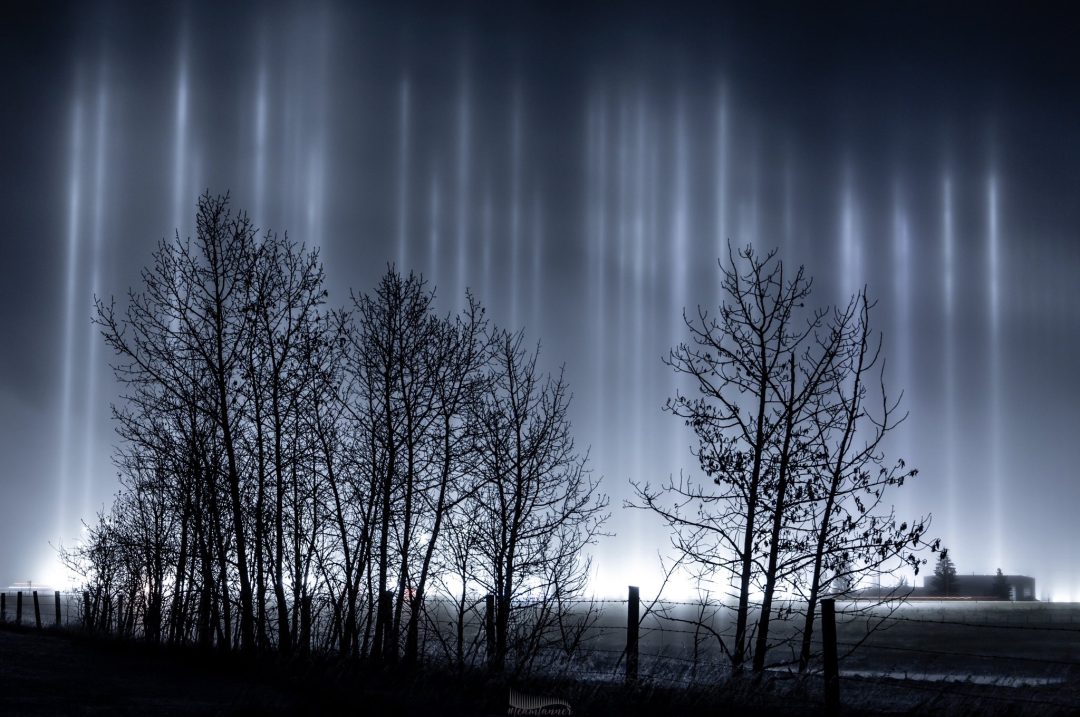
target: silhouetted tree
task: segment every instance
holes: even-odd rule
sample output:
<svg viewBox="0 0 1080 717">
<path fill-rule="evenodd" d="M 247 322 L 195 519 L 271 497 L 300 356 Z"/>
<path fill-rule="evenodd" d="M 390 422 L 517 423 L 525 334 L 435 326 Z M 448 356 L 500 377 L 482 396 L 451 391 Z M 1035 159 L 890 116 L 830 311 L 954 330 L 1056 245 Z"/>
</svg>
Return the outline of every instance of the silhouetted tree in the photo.
<svg viewBox="0 0 1080 717">
<path fill-rule="evenodd" d="M 1011 592 L 1007 577 L 1003 574 L 1001 569 L 998 568 L 993 582 L 992 593 L 998 600 L 1009 600 L 1011 597 Z"/>
<path fill-rule="evenodd" d="M 929 516 L 901 522 L 886 502 L 891 492 L 918 474 L 901 459 L 889 464 L 882 448 L 886 438 L 905 418 L 897 413 L 901 401 L 890 399 L 884 381 L 881 335 L 875 337 L 869 317 L 873 307 L 864 289 L 851 299 L 845 311 L 835 311 L 834 327 L 846 335 L 843 351 L 839 354 L 840 370 L 830 374 L 830 384 L 813 412 L 815 426 L 810 444 L 812 453 L 818 457 L 809 467 L 808 478 L 798 498 L 808 506 L 809 570 L 795 587 L 806 598 L 799 668 L 804 671 L 809 664 L 816 612 L 820 596 L 838 579 L 856 583 L 870 576 L 879 579 L 904 567 L 919 572 L 924 551 L 936 552 L 939 542 L 926 540 Z M 899 588 L 883 598 L 905 596 Z M 873 616 L 865 609 L 870 627 Z"/>
<path fill-rule="evenodd" d="M 402 585 L 408 589 L 408 620 L 405 630 L 405 660 L 410 663 L 417 659 L 420 623 L 424 597 L 432 574 L 441 564 L 435 558 L 437 552 L 448 550 L 443 537 L 446 521 L 476 489 L 475 468 L 478 459 L 474 445 L 477 429 L 470 420 L 488 382 L 485 372 L 490 354 L 482 310 L 470 293 L 463 314 L 436 322 L 425 356 L 426 369 L 432 373 L 432 419 L 429 432 L 424 441 L 427 457 L 423 490 L 424 500 L 418 515 L 417 524 L 424 537 L 418 567 Z"/>
<path fill-rule="evenodd" d="M 432 418 L 432 378 L 424 363 L 424 349 L 432 339 L 435 324 L 432 320 L 433 295 L 416 275 L 403 276 L 390 269 L 372 294 L 354 296 L 356 328 L 348 334 L 351 342 L 350 369 L 355 376 L 357 407 L 353 410 L 367 454 L 362 461 L 370 477 L 369 487 L 375 518 L 372 549 L 376 557 L 373 591 L 377 603 L 390 588 L 395 568 L 391 562 L 397 538 L 399 598 L 408 580 L 409 553 L 415 529 L 413 513 L 417 504 L 417 449 Z M 376 611 L 371 654 L 376 661 L 395 661 L 398 655 L 397 632 L 392 629 L 393 614 L 381 609 Z M 387 644 L 386 635 L 392 635 L 392 641 Z"/>
<path fill-rule="evenodd" d="M 675 548 L 708 571 L 729 573 L 736 590 L 735 632 L 729 651 L 734 669 L 741 669 L 750 650 L 748 634 L 752 582 L 770 535 L 769 508 L 782 515 L 784 506 L 768 503 L 785 489 L 787 477 L 769 468 L 769 449 L 782 431 L 790 439 L 793 427 L 775 410 L 781 401 L 774 388 L 779 385 L 794 391 L 794 358 L 800 344 L 812 333 L 819 315 L 806 326 L 796 324 L 795 313 L 810 293 L 810 283 L 801 269 L 788 278 L 772 253 L 760 257 L 750 246 L 735 253 L 729 249 L 728 259 L 720 263 L 724 299 L 717 316 L 700 306 L 694 316 L 683 313 L 690 340 L 674 348 L 664 362 L 692 385 L 692 395 L 678 394 L 667 402 L 665 409 L 685 422 L 696 433 L 697 445 L 694 454 L 712 487 L 685 479 L 654 489 L 647 484 L 635 484 L 640 506 L 658 513 L 675 532 Z M 671 506 L 664 502 L 667 495 L 673 497 Z"/>
<path fill-rule="evenodd" d="M 496 331 L 491 343 L 490 378 L 475 415 L 478 445 L 476 470 L 481 484 L 466 507 L 470 519 L 467 527 L 478 534 L 472 577 L 496 598 L 495 655 L 489 655 L 489 666 L 501 672 L 513 641 L 519 669 L 530 662 L 549 635 L 549 630 L 567 617 L 570 599 L 582 595 L 591 565 L 583 550 L 597 538 L 608 515 L 604 511 L 608 501 L 587 467 L 587 455 L 576 452 L 568 414 L 570 394 L 561 370 L 556 376 L 542 374 L 537 365 L 539 350 L 529 351 L 524 343 L 524 332 Z"/>
<path fill-rule="evenodd" d="M 246 215 L 230 212 L 227 196 L 199 199 L 195 239 L 162 241 L 124 305 L 98 300 L 95 320 L 117 357 L 112 368 L 124 391 L 114 411 L 121 490 L 78 545 L 61 555 L 87 579 L 92 624 L 140 632 L 149 640 L 293 652 L 314 646 L 381 663 L 422 658 L 422 627 L 433 627 L 460 667 L 479 650 L 465 645 L 465 622 L 486 591 L 499 593 L 500 663 L 511 652 L 519 669 L 550 645 L 573 649 L 596 611 L 571 616 L 571 600 L 583 592 L 589 564 L 583 549 L 598 536 L 606 503 L 570 435 L 564 379 L 542 375 L 518 335 L 489 330 L 481 307 L 469 293 L 461 314 L 439 316 L 424 278 L 390 268 L 370 293 L 354 295 L 351 312 L 329 310 L 319 254 L 272 232 L 258 234 Z M 439 631 L 442 602 L 425 600 L 431 589 L 454 596 L 457 635 L 447 640 Z"/>
<path fill-rule="evenodd" d="M 955 587 L 955 581 L 957 573 L 955 566 L 948 554 L 947 550 L 942 550 L 940 554 L 933 573 L 932 586 L 935 594 L 941 596 L 948 597 L 953 594 Z"/>
<path fill-rule="evenodd" d="M 143 276 L 143 289 L 129 292 L 123 313 L 99 300 L 96 317 L 106 341 L 118 356 L 113 372 L 129 390 L 117 415 L 121 437 L 130 450 L 122 453 L 123 471 L 130 476 L 129 493 L 141 507 L 151 495 L 169 496 L 180 534 L 178 565 L 173 581 L 173 635 L 184 634 L 181 614 L 191 604 L 182 594 L 183 586 L 201 582 L 196 621 L 200 641 L 209 642 L 212 628 L 218 643 L 228 647 L 234 640 L 233 604 L 238 608 L 237 641 L 243 650 L 253 649 L 264 633 L 265 576 L 272 576 L 278 614 L 278 644 L 287 651 L 292 641 L 285 585 L 293 587 L 292 606 L 295 611 L 311 554 L 304 521 L 314 519 L 311 475 L 298 469 L 307 462 L 299 415 L 310 390 L 299 367 L 325 295 L 317 255 L 268 233 L 261 241 L 247 215 L 230 212 L 227 197 L 202 196 L 199 201 L 195 239 L 161 242 Z M 151 615 L 158 613 L 160 567 L 154 562 Z"/>
<path fill-rule="evenodd" d="M 781 428 L 768 450 L 768 469 L 776 475 L 775 485 L 767 484 L 765 510 L 771 513 L 771 525 L 766 542 L 767 562 L 760 578 L 763 596 L 756 627 L 756 641 L 753 656 L 753 670 L 758 673 L 765 669 L 770 624 L 774 607 L 774 597 L 783 584 L 797 580 L 805 565 L 806 535 L 805 526 L 813 513 L 812 501 L 807 501 L 803 483 L 815 464 L 813 455 L 817 419 L 821 408 L 838 379 L 846 374 L 845 355 L 854 311 L 849 306 L 846 312 L 835 312 L 831 326 L 824 326 L 825 311 L 816 311 L 807 319 L 805 332 L 790 344 L 786 379 L 774 380 L 769 387 L 777 407 L 774 411 Z M 854 581 L 854 576 L 847 574 L 839 577 L 846 591 Z M 836 571 L 850 568 L 850 562 Z M 800 344 L 807 344 L 800 353 Z"/>
<path fill-rule="evenodd" d="M 869 305 L 863 292 L 844 308 L 830 311 L 805 308 L 812 284 L 802 268 L 788 274 L 773 252 L 761 256 L 748 246 L 720 263 L 724 301 L 715 315 L 700 306 L 694 317 L 683 315 L 691 340 L 673 349 L 665 362 L 694 389 L 691 395 L 677 394 L 666 407 L 694 431 L 698 443 L 693 452 L 710 483 L 698 483 L 684 477 L 657 488 L 634 483 L 638 499 L 633 505 L 657 513 L 674 530 L 673 547 L 706 578 L 726 572 L 735 591 L 735 633 L 729 644 L 717 634 L 736 671 L 752 654 L 755 672 L 766 667 L 770 619 L 794 615 L 793 603 L 776 609 L 774 598 L 779 592 L 803 594 L 804 642 L 810 640 L 819 596 L 834 583 L 852 585 L 868 575 L 920 564 L 919 550 L 936 547 L 923 541 L 926 519 L 901 524 L 879 507 L 888 487 L 900 485 L 915 472 L 903 472 L 903 463 L 885 469 L 879 445 L 896 423 L 895 408 L 882 393 L 883 413 L 875 415 L 867 404 L 867 375 L 880 365 L 869 341 Z M 762 595 L 753 647 L 750 639 L 751 591 L 757 585 Z M 801 664 L 809 658 L 805 642 Z"/>
<path fill-rule="evenodd" d="M 273 589 L 277 615 L 277 644 L 284 653 L 290 652 L 297 632 L 296 612 L 304 596 L 305 574 L 312 547 L 307 539 L 314 515 L 305 515 L 314 487 L 309 473 L 297 470 L 297 464 L 310 464 L 310 427 L 304 419 L 310 402 L 323 387 L 314 381 L 318 376 L 306 370 L 308 356 L 320 339 L 320 314 L 325 297 L 323 269 L 316 253 L 307 251 L 283 237 L 267 233 L 256 248 L 245 308 L 250 325 L 246 338 L 243 390 L 249 410 L 246 438 L 254 443 L 246 448 L 255 460 L 255 526 L 253 537 L 259 599 L 260 635 L 265 629 L 265 585 L 268 577 Z M 263 574 L 264 565 L 270 565 L 269 575 Z"/>
</svg>

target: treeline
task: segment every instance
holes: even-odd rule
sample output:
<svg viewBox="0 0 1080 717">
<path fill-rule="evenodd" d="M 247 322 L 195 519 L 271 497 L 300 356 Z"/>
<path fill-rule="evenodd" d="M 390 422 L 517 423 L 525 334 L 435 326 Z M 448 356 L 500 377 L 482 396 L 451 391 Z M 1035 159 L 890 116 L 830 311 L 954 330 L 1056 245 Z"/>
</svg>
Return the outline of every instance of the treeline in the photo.
<svg viewBox="0 0 1080 717">
<path fill-rule="evenodd" d="M 584 588 L 590 564 L 582 549 L 597 537 L 605 520 L 607 500 L 573 439 L 567 411 L 571 396 L 562 374 L 544 374 L 522 332 L 493 327 L 472 295 L 458 315 L 439 315 L 431 288 L 418 276 L 389 269 L 371 292 L 352 294 L 348 308 L 330 309 L 319 255 L 279 235 L 259 232 L 245 214 L 231 212 L 227 198 L 206 195 L 199 199 L 195 238 L 163 241 L 122 305 L 98 300 L 95 322 L 115 354 L 114 373 L 126 391 L 113 411 L 120 439 L 116 457 L 121 486 L 114 503 L 90 528 L 85 541 L 64 556 L 87 577 L 93 623 L 125 598 L 121 621 L 154 641 L 289 653 L 312 645 L 377 662 L 415 661 L 422 655 L 421 634 L 438 621 L 434 648 L 461 666 L 481 649 L 468 626 L 487 595 L 495 596 L 486 659 L 495 669 L 526 664 L 542 648 L 574 639 L 586 618 L 569 609 Z"/>
</svg>

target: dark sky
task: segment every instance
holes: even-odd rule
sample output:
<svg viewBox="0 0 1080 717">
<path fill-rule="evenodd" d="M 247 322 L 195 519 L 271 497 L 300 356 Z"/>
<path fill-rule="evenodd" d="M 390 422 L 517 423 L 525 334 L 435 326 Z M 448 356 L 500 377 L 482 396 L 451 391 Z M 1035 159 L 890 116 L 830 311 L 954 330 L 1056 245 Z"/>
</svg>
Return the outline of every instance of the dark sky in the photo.
<svg viewBox="0 0 1080 717">
<path fill-rule="evenodd" d="M 648 516 L 619 509 L 630 478 L 658 480 L 693 466 L 687 433 L 659 408 L 674 386 L 659 358 L 680 334 L 680 307 L 717 301 L 715 258 L 727 240 L 773 248 L 814 275 L 818 303 L 834 302 L 865 282 L 879 302 L 875 321 L 885 335 L 890 387 L 903 391 L 910 418 L 889 449 L 922 471 L 896 498 L 901 513 L 931 513 L 961 572 L 1003 570 L 1035 575 L 1041 595 L 1080 600 L 1080 559 L 1074 558 L 1080 490 L 1077 430 L 1080 239 L 1080 29 L 1066 3 L 790 3 L 684 4 L 130 3 L 25 3 L 0 24 L 0 170 L 3 210 L 0 385 L 0 582 L 55 579 L 50 543 L 77 538 L 79 521 L 115 491 L 108 404 L 116 395 L 104 346 L 89 328 L 90 296 L 125 293 L 163 235 L 190 232 L 197 193 L 231 191 L 236 208 L 323 251 L 335 304 L 370 286 L 392 260 L 431 277 L 447 310 L 471 287 L 499 323 L 527 326 L 551 369 L 564 362 L 575 393 L 574 426 L 613 498 L 615 537 L 597 547 L 601 591 L 635 582 L 648 589 L 664 534 Z"/>
</svg>

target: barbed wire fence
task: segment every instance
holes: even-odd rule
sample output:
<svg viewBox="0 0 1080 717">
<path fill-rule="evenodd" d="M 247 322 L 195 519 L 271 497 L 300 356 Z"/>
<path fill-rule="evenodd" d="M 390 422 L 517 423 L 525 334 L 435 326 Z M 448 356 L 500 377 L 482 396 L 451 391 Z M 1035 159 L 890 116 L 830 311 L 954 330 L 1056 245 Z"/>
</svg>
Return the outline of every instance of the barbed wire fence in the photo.
<svg viewBox="0 0 1080 717">
<path fill-rule="evenodd" d="M 1080 709 L 1080 605 L 1009 602 L 938 606 L 931 603 L 909 605 L 903 610 L 873 617 L 880 628 L 868 636 L 860 618 L 850 617 L 839 602 L 833 626 L 837 700 L 849 705 L 875 699 L 922 708 L 979 700 L 1034 712 Z M 634 589 L 627 599 L 580 599 L 561 601 L 591 615 L 590 622 L 571 646 L 555 640 L 536 646 L 528 667 L 534 673 L 573 681 L 644 683 L 691 689 L 714 688 L 731 682 L 731 662 L 723 643 L 735 637 L 724 603 L 654 599 L 646 604 Z M 122 597 L 98 596 L 94 605 L 88 592 L 47 590 L 28 587 L 0 592 L 0 622 L 32 629 L 78 629 L 131 638 L 142 638 L 138 606 L 125 605 Z M 816 660 L 800 673 L 797 656 L 803 638 L 799 630 L 777 630 L 769 640 L 768 678 L 773 685 L 799 685 L 785 696 L 830 709 L 833 699 L 826 688 L 830 674 L 827 624 L 819 617 L 812 640 Z M 465 638 L 469 666 L 483 668 L 487 655 L 486 613 L 493 601 L 480 599 L 450 620 L 437 609 L 423 624 L 423 655 L 431 664 L 448 661 L 450 638 Z M 308 601 L 305 636 L 312 650 L 331 652 L 327 615 Z"/>
</svg>

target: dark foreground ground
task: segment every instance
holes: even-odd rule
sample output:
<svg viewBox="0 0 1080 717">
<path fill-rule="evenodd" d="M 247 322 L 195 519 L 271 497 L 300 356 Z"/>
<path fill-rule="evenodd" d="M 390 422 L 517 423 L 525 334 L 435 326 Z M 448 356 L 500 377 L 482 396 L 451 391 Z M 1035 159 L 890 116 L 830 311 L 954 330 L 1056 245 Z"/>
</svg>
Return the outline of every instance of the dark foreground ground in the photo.
<svg viewBox="0 0 1080 717">
<path fill-rule="evenodd" d="M 0 632 L 0 715 L 292 715 L 296 714 L 371 715 L 507 715 L 509 684 L 479 675 L 454 675 L 435 673 L 376 672 L 348 663 L 302 660 L 285 661 L 269 657 L 244 660 L 236 656 L 151 648 L 141 644 L 88 637 L 75 632 L 38 631 L 1 627 Z M 554 682 L 518 682 L 515 687 L 524 694 L 560 697 L 570 703 L 574 715 L 608 715 L 713 714 L 724 707 L 727 714 L 801 714 L 803 710 L 785 708 L 784 704 L 753 705 L 711 689 L 692 691 L 651 686 L 631 690 L 619 685 Z"/>
<path fill-rule="evenodd" d="M 378 672 L 348 662 L 302 660 L 286 661 L 270 657 L 249 659 L 197 651 L 156 649 L 137 643 L 87 637 L 76 632 L 43 632 L 0 626 L 0 715 L 292 715 L 296 714 L 369 715 L 508 715 L 508 683 L 477 674 Z M 794 715 L 823 713 L 822 696 L 815 679 L 802 684 L 785 675 L 771 675 L 761 684 L 748 683 L 690 689 L 653 682 L 632 689 L 618 683 L 539 681 L 513 683 L 519 693 L 560 697 L 570 704 L 574 715 Z M 948 689 L 899 679 L 892 685 L 845 678 L 843 715 L 917 714 L 972 715 L 1080 714 L 1080 700 L 1072 702 L 1073 691 L 1048 695 L 1039 688 L 1001 688 L 976 684 L 952 685 Z"/>
</svg>

